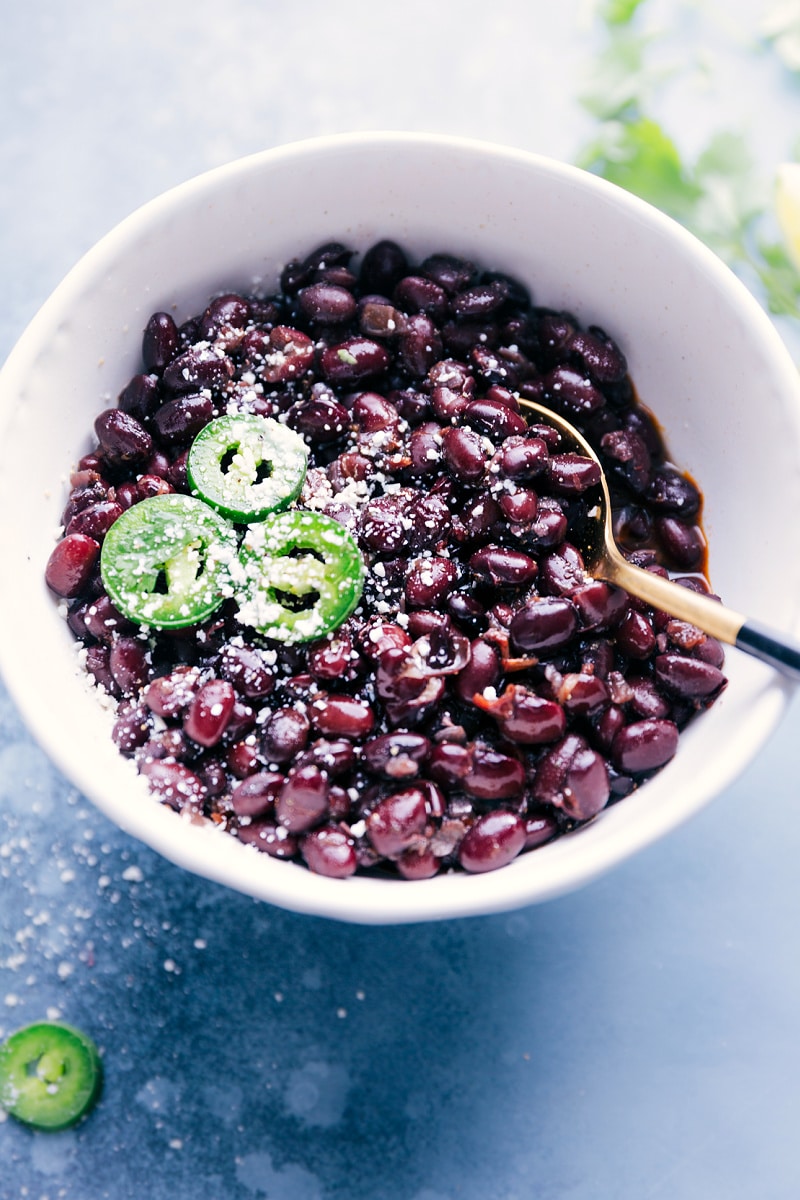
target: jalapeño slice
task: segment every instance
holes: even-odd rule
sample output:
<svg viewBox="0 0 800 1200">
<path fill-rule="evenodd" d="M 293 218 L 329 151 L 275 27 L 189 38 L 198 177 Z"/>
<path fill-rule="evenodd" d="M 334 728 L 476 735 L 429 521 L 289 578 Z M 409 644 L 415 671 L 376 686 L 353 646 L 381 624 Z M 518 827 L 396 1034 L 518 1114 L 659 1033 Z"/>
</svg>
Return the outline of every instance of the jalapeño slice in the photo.
<svg viewBox="0 0 800 1200">
<path fill-rule="evenodd" d="M 87 1112 L 99 1095 L 102 1078 L 101 1061 L 94 1042 L 80 1031 L 68 1025 L 56 1022 L 42 1022 L 27 1026 L 10 1035 L 0 1049 L 0 1106 L 17 1119 L 36 1128 L 51 1130 L 63 1129 L 75 1123 Z"/>
<path fill-rule="evenodd" d="M 269 638 L 286 643 L 294 643 L 318 638 L 335 629 L 353 612 L 361 596 L 364 580 L 364 566 L 359 550 L 347 530 L 335 520 L 314 512 L 296 509 L 270 516 L 249 528 L 240 552 L 236 581 L 240 604 L 239 619 Z"/>
<path fill-rule="evenodd" d="M 308 452 L 302 436 L 276 421 L 253 414 L 220 416 L 204 427 L 194 440 L 187 457 L 187 475 L 192 491 L 223 515 L 241 523 L 259 520 L 269 513 L 287 508 L 298 496 L 305 478 Z"/>
<path fill-rule="evenodd" d="M 238 551 L 234 528 L 203 501 L 180 494 L 167 494 L 147 498 L 127 509 L 112 525 L 103 542 L 100 563 L 102 579 L 113 602 L 123 615 L 138 623 L 161 629 L 179 628 L 199 623 L 217 609 L 224 598 L 229 566 Z"/>
</svg>

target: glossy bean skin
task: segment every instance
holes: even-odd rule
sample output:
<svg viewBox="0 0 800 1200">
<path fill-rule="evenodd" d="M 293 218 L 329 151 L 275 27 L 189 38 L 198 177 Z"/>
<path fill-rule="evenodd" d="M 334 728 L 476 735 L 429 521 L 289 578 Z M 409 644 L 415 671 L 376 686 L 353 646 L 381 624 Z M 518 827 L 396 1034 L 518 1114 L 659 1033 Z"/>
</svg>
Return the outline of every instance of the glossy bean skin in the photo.
<svg viewBox="0 0 800 1200">
<path fill-rule="evenodd" d="M 466 834 L 459 848 L 459 864 L 470 873 L 481 873 L 497 869 L 510 863 L 520 854 L 526 843 L 526 827 L 522 820 L 515 814 L 501 810 L 481 817 Z"/>
<path fill-rule="evenodd" d="M 132 706 L 125 708 L 119 708 L 112 731 L 112 740 L 123 755 L 130 757 L 149 740 L 153 730 L 152 719 L 147 709 L 142 706 Z"/>
<path fill-rule="evenodd" d="M 434 281 L 421 276 L 407 275 L 401 279 L 394 290 L 394 302 L 406 313 L 425 313 L 435 319 L 441 320 L 448 312 L 448 298 L 446 292 Z"/>
<path fill-rule="evenodd" d="M 210 680 L 201 687 L 190 703 L 183 725 L 185 731 L 190 738 L 201 745 L 209 747 L 217 744 L 222 736 L 232 716 L 236 697 L 232 685 L 224 680 Z"/>
<path fill-rule="evenodd" d="M 344 879 L 354 874 L 358 864 L 352 840 L 344 831 L 335 827 L 328 826 L 310 832 L 303 837 L 300 846 L 303 858 L 310 870 L 314 873 L 337 879 Z"/>
<path fill-rule="evenodd" d="M 707 662 L 679 654 L 667 653 L 656 657 L 654 663 L 656 680 L 668 691 L 682 698 L 692 700 L 703 700 L 721 690 L 725 682 L 724 676 L 718 668 Z"/>
<path fill-rule="evenodd" d="M 544 755 L 538 764 L 533 785 L 533 795 L 540 803 L 549 804 L 578 821 L 588 820 L 602 810 L 608 801 L 610 790 L 607 768 L 604 759 L 579 735 L 569 734 Z"/>
<path fill-rule="evenodd" d="M 527 480 L 536 478 L 545 471 L 549 460 L 549 454 L 546 442 L 540 438 L 528 436 L 524 437 L 512 437 L 505 439 L 496 456 L 495 463 L 498 473 L 505 478 L 517 480 Z"/>
<path fill-rule="evenodd" d="M 239 694 L 249 699 L 262 699 L 270 694 L 274 685 L 274 676 L 261 653 L 257 649 L 243 645 L 229 645 L 224 648 L 219 658 L 218 669 L 221 678 L 231 683 Z"/>
<path fill-rule="evenodd" d="M 485 744 L 479 743 L 466 747 L 444 743 L 435 749 L 430 757 L 430 772 L 433 779 L 445 783 L 457 783 L 470 795 L 482 800 L 508 799 L 521 794 L 525 783 L 525 770 L 520 760 L 505 754 Z"/>
<path fill-rule="evenodd" d="M 443 454 L 450 470 L 457 479 L 468 483 L 480 480 L 486 468 L 486 451 L 479 435 L 470 429 L 462 428 L 446 428 L 442 434 L 442 442 Z"/>
<path fill-rule="evenodd" d="M 237 817 L 257 818 L 274 812 L 275 800 L 285 781 L 280 774 L 269 772 L 259 772 L 249 776 L 234 787 L 231 793 L 231 805 Z"/>
<path fill-rule="evenodd" d="M 383 734 L 371 739 L 364 744 L 363 755 L 365 764 L 371 772 L 389 780 L 401 780 L 418 776 L 422 766 L 430 755 L 432 747 L 429 739 L 421 733 L 399 731 L 394 733 Z"/>
<path fill-rule="evenodd" d="M 176 811 L 201 811 L 205 798 L 205 788 L 198 775 L 182 764 L 175 762 L 150 759 L 140 764 L 139 771 L 147 780 L 151 788 L 161 801 Z"/>
<path fill-rule="evenodd" d="M 100 545 L 95 539 L 85 534 L 72 533 L 56 544 L 48 560 L 45 571 L 45 579 L 48 586 L 54 593 L 65 598 L 74 598 L 85 592 L 92 578 L 100 554 Z"/>
<path fill-rule="evenodd" d="M 680 569 L 690 570 L 700 568 L 704 558 L 706 546 L 701 529 L 695 524 L 689 524 L 667 514 L 658 518 L 655 523 L 656 532 L 669 557 Z"/>
<path fill-rule="evenodd" d="M 309 285 L 298 293 L 299 306 L 304 315 L 315 324 L 347 324 L 356 313 L 357 303 L 351 292 L 345 288 L 329 283 L 322 282 Z"/>
<path fill-rule="evenodd" d="M 449 559 L 435 556 L 416 560 L 412 565 L 406 577 L 405 586 L 405 596 L 408 607 L 417 609 L 439 607 L 443 605 L 456 582 L 458 574 L 455 564 Z"/>
<path fill-rule="evenodd" d="M 525 585 L 533 581 L 538 573 L 538 564 L 532 557 L 520 551 L 507 547 L 489 545 L 475 552 L 469 559 L 469 565 L 476 577 L 496 585 L 508 584 Z"/>
<path fill-rule="evenodd" d="M 312 444 L 325 444 L 337 441 L 348 427 L 350 418 L 347 410 L 343 405 L 324 395 L 317 395 L 298 402 L 289 412 L 286 422 Z"/>
<path fill-rule="evenodd" d="M 476 429 L 499 441 L 511 436 L 518 436 L 524 434 L 526 427 L 525 419 L 506 405 L 494 400 L 485 399 L 470 401 L 462 412 L 464 421 Z"/>
<path fill-rule="evenodd" d="M 611 756 L 615 766 L 622 771 L 635 773 L 652 771 L 666 764 L 676 754 L 678 741 L 678 728 L 672 721 L 656 719 L 645 719 L 622 727 L 616 734 L 611 745 Z"/>
<path fill-rule="evenodd" d="M 223 388 L 233 375 L 233 364 L 225 355 L 214 348 L 201 344 L 191 348 L 168 364 L 164 370 L 162 377 L 165 386 L 170 393 L 177 395 L 192 393 L 206 389 L 215 390 Z"/>
<path fill-rule="evenodd" d="M 360 739 L 368 735 L 374 726 L 374 714 L 369 704 L 365 701 L 345 695 L 325 693 L 318 696 L 309 707 L 308 714 L 313 728 L 319 733 L 330 736 Z"/>
<path fill-rule="evenodd" d="M 308 717 L 302 712 L 294 708 L 282 707 L 273 711 L 263 726 L 261 740 L 263 753 L 268 761 L 276 763 L 286 763 L 302 752 L 307 744 L 311 726 Z"/>
<path fill-rule="evenodd" d="M 109 654 L 109 669 L 121 691 L 125 694 L 135 695 L 147 682 L 151 674 L 146 645 L 140 639 L 132 637 L 119 637 L 112 641 Z"/>
<path fill-rule="evenodd" d="M 326 382 L 351 384 L 380 375 L 388 367 L 389 359 L 385 348 L 379 343 L 367 338 L 351 338 L 345 341 L 326 348 L 321 355 L 321 369 Z"/>
<path fill-rule="evenodd" d="M 325 773 L 318 766 L 309 765 L 295 770 L 288 775 L 275 799 L 275 811 L 278 821 L 290 833 L 294 834 L 303 832 L 319 822 L 326 812 L 328 807 L 329 782 Z"/>
<path fill-rule="evenodd" d="M 112 524 L 121 514 L 124 509 L 115 501 L 105 500 L 82 509 L 72 517 L 66 528 L 66 536 L 77 533 L 93 538 L 96 542 L 101 543 Z"/>
<path fill-rule="evenodd" d="M 169 313 L 158 312 L 150 316 L 143 335 L 142 355 L 145 367 L 148 372 L 161 372 L 176 355 L 180 344 L 180 337 L 174 320 Z"/>
<path fill-rule="evenodd" d="M 406 273 L 408 262 L 404 250 L 395 242 L 390 239 L 383 239 L 369 248 L 364 255 L 360 271 L 360 283 L 363 291 L 391 295 L 395 287 Z"/>
<path fill-rule="evenodd" d="M 566 699 L 561 699 L 560 703 L 541 696 L 524 685 L 510 684 L 496 700 L 482 703 L 481 707 L 497 722 L 502 734 L 512 742 L 527 745 L 542 745 L 556 741 L 564 735 L 566 728 L 566 717 L 567 699 L 571 699 L 572 692 L 565 692 Z M 591 711 L 590 707 L 584 706 L 585 711 Z"/>
<path fill-rule="evenodd" d="M 256 818 L 245 824 L 239 824 L 235 832 L 239 841 L 273 857 L 280 859 L 294 859 L 300 849 L 297 837 L 289 834 L 284 826 L 277 824 L 269 818 Z"/>
<path fill-rule="evenodd" d="M 136 418 L 119 409 L 109 409 L 99 415 L 94 422 L 94 429 L 104 456 L 113 463 L 142 463 L 152 454 L 153 446 L 151 435 Z"/>
<path fill-rule="evenodd" d="M 542 597 L 528 602 L 513 618 L 510 628 L 511 637 L 515 645 L 524 652 L 551 652 L 564 646 L 570 642 L 578 627 L 577 611 L 571 601 L 563 597 Z"/>
<path fill-rule="evenodd" d="M 460 699 L 466 703 L 475 703 L 475 697 L 483 694 L 487 688 L 494 688 L 500 678 L 501 668 L 498 652 L 489 642 L 481 638 L 476 638 L 471 644 L 470 661 L 459 673 L 456 679 L 455 688 Z"/>
<path fill-rule="evenodd" d="M 153 421 L 160 438 L 167 446 L 175 446 L 187 443 L 208 424 L 214 414 L 213 402 L 207 394 L 199 393 L 178 396 L 164 403 L 156 412 Z"/>
<path fill-rule="evenodd" d="M 427 821 L 427 809 L 423 792 L 413 786 L 384 798 L 370 815 L 367 821 L 367 835 L 372 845 L 381 856 L 389 858 L 397 857 L 417 841 L 425 829 Z"/>
</svg>

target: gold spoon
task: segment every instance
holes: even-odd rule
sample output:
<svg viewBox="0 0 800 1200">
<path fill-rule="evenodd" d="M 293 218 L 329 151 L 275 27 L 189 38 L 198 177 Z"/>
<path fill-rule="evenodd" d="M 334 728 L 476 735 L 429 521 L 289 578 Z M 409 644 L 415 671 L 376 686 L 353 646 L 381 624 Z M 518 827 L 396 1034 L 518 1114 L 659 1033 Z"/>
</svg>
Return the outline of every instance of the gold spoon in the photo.
<svg viewBox="0 0 800 1200">
<path fill-rule="evenodd" d="M 607 480 L 598 456 L 590 444 L 572 424 L 551 410 L 532 401 L 520 399 L 519 403 L 526 410 L 557 429 L 585 455 L 593 459 L 601 469 L 601 501 L 592 515 L 596 521 L 581 546 L 586 571 L 592 577 L 616 586 L 657 609 L 689 623 L 726 644 L 732 645 L 768 663 L 790 677 L 800 678 L 800 643 L 728 608 L 715 599 L 689 589 L 635 565 L 625 558 L 616 544 L 613 533 L 611 503 Z"/>
</svg>

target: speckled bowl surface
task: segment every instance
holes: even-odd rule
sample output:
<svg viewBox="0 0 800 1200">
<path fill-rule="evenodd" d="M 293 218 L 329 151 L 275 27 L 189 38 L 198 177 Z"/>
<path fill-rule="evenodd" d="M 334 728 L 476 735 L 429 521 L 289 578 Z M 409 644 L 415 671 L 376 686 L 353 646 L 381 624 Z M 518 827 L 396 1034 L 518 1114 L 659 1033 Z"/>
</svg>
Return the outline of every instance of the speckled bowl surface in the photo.
<svg viewBox="0 0 800 1200">
<path fill-rule="evenodd" d="M 327 240 L 341 240 L 361 251 L 383 236 L 401 242 L 413 259 L 443 249 L 525 280 L 539 304 L 571 310 L 585 323 L 601 324 L 622 346 L 640 397 L 660 420 L 673 456 L 703 487 L 711 582 L 733 608 L 791 632 L 800 633 L 800 556 L 790 553 L 800 501 L 800 387 L 796 370 L 772 324 L 742 284 L 703 246 L 661 213 L 589 174 L 524 152 L 450 137 L 380 133 L 337 136 L 294 144 L 234 162 L 175 188 L 132 214 L 81 259 L 30 324 L 0 374 L 0 560 L 2 564 L 0 665 L 6 683 L 33 733 L 62 771 L 115 823 L 185 868 L 286 908 L 362 923 L 410 922 L 500 911 L 550 898 L 581 885 L 663 835 L 717 796 L 756 754 L 785 710 L 790 688 L 769 669 L 730 650 L 726 669 L 730 683 L 720 700 L 684 733 L 677 756 L 655 779 L 575 833 L 522 856 L 503 869 L 482 875 L 451 874 L 413 883 L 366 877 L 335 881 L 259 853 L 214 828 L 194 824 L 151 799 L 131 764 L 119 756 L 109 737 L 110 719 L 78 669 L 75 644 L 42 578 L 67 494 L 69 470 L 89 447 L 93 421 L 139 367 L 141 332 L 152 311 L 169 309 L 179 321 L 201 310 L 215 292 L 274 288 L 282 264 Z"/>
</svg>

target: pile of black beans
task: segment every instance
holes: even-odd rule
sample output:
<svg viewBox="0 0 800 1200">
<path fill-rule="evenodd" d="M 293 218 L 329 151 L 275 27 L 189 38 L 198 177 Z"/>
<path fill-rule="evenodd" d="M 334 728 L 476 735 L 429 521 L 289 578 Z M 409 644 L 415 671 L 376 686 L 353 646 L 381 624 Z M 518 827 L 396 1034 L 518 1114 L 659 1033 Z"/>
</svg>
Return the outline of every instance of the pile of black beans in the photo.
<svg viewBox="0 0 800 1200">
<path fill-rule="evenodd" d="M 725 687 L 719 642 L 585 574 L 580 546 L 597 493 L 598 466 L 565 446 L 552 425 L 526 421 L 519 399 L 539 401 L 577 424 L 599 453 L 610 481 L 616 538 L 632 561 L 706 592 L 699 489 L 667 459 L 658 427 L 636 398 L 623 353 L 604 330 L 535 303 L 519 281 L 442 252 L 412 266 L 398 244 L 382 240 L 358 259 L 345 245 L 329 243 L 284 267 L 276 296 L 221 295 L 181 327 L 165 312 L 153 314 L 143 334 L 142 369 L 95 423 L 96 448 L 78 463 L 63 518 L 64 533 L 47 566 L 48 585 L 63 599 L 89 675 L 117 704 L 113 737 L 164 803 L 220 826 L 269 855 L 303 861 L 314 871 L 339 878 L 364 870 L 417 880 L 448 870 L 487 871 L 584 823 L 647 779 L 675 754 L 680 729 Z M 103 588 L 97 561 L 103 536 L 123 510 L 153 494 L 187 490 L 185 458 L 191 439 L 214 417 L 236 410 L 280 419 L 304 436 L 311 453 L 300 505 L 332 516 L 354 533 L 368 569 L 362 603 L 342 626 L 320 642 L 288 646 L 266 640 L 240 623 L 230 601 L 200 627 L 143 633 L 117 612 Z"/>
</svg>

